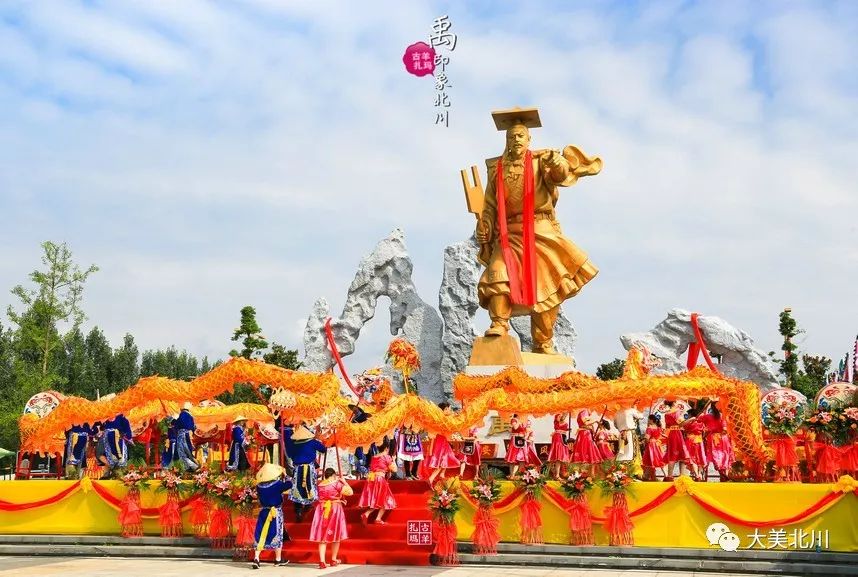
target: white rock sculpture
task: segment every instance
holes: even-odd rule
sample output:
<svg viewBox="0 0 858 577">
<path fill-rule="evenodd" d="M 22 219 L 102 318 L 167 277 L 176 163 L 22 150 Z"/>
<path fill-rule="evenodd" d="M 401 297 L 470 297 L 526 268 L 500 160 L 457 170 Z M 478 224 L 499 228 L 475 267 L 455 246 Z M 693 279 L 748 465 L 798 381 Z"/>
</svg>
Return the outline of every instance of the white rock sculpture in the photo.
<svg viewBox="0 0 858 577">
<path fill-rule="evenodd" d="M 374 317 L 379 296 L 387 296 L 390 300 L 390 335 L 402 336 L 415 345 L 421 356 L 421 370 L 412 376 L 420 394 L 437 402 L 447 399 L 451 394 L 451 383 L 442 386 L 440 379 L 442 322 L 438 312 L 417 295 L 412 279 L 413 266 L 405 244 L 403 231 L 397 228 L 386 238 L 379 242 L 373 251 L 362 260 L 349 290 L 341 316 L 332 318 L 331 327 L 338 351 L 344 357 L 353 353 L 361 328 Z M 324 328 L 326 320 L 331 315 L 329 304 L 321 297 L 315 302 L 304 331 L 304 368 L 309 371 L 322 372 L 329 370 L 335 362 L 328 346 Z M 393 383 L 399 383 L 391 373 Z"/>
<path fill-rule="evenodd" d="M 719 317 L 707 315 L 698 315 L 698 323 L 709 352 L 713 355 L 720 355 L 720 362 L 717 366 L 718 370 L 728 376 L 756 383 L 765 391 L 779 387 L 776 367 L 766 354 L 754 347 L 753 339 L 746 333 L 734 327 Z M 689 344 L 696 341 L 691 323 L 691 312 L 678 308 L 670 310 L 666 319 L 646 333 L 627 333 L 619 338 L 627 351 L 635 342 L 646 346 L 652 354 L 659 358 L 661 365 L 653 370 L 653 374 L 675 374 L 686 370 L 686 355 Z"/>
</svg>

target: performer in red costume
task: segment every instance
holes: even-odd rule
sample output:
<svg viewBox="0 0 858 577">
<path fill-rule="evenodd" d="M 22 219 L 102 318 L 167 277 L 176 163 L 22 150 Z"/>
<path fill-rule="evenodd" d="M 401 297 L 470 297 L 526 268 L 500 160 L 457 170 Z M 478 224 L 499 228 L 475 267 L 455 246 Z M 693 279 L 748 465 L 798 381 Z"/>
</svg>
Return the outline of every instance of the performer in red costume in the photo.
<svg viewBox="0 0 858 577">
<path fill-rule="evenodd" d="M 698 417 L 698 409 L 692 408 L 688 413 L 689 418 L 683 422 L 683 430 L 685 434 L 686 443 L 690 457 L 690 467 L 693 477 L 697 480 L 705 481 L 707 476 L 708 462 L 706 456 L 703 435 L 706 428 L 705 424 L 701 422 Z"/>
<path fill-rule="evenodd" d="M 514 413 L 510 421 L 511 433 L 509 447 L 506 459 L 507 463 L 512 464 L 510 478 L 516 478 L 520 465 L 541 465 L 541 462 L 535 450 L 533 442 L 533 434 L 530 428 L 529 420 L 519 420 L 518 415 Z"/>
<path fill-rule="evenodd" d="M 681 407 L 675 405 L 675 401 L 666 399 L 665 404 L 669 409 L 665 416 L 665 424 L 668 430 L 666 455 L 667 469 L 664 481 L 673 481 L 672 477 L 675 463 L 684 464 L 689 467 L 691 463 L 691 456 L 687 447 L 681 425 L 685 419 L 681 413 Z"/>
<path fill-rule="evenodd" d="M 570 430 L 567 413 L 554 415 L 554 430 L 552 434 L 550 447 L 547 461 L 552 466 L 552 477 L 559 481 L 561 474 L 561 468 L 568 464 L 571 458 L 570 452 L 567 446 L 568 435 Z"/>
<path fill-rule="evenodd" d="M 377 510 L 376 523 L 384 525 L 383 517 L 388 510 L 396 509 L 396 502 L 389 485 L 386 474 L 396 471 L 397 467 L 389 453 L 388 439 L 386 437 L 379 446 L 378 453 L 371 458 L 368 478 L 359 501 L 359 507 L 368 509 L 361 516 L 364 525 L 368 524 L 371 514 Z"/>
<path fill-rule="evenodd" d="M 699 417 L 699 421 L 704 424 L 706 430 L 705 441 L 706 455 L 708 460 L 718 472 L 722 482 L 728 480 L 728 473 L 735 459 L 731 440 L 727 432 L 726 421 L 719 410 L 717 401 L 712 401 L 709 412 Z M 791 458 L 795 459 L 795 453 L 793 449 Z"/>
<path fill-rule="evenodd" d="M 600 454 L 601 454 L 601 461 L 609 460 L 613 460 L 615 456 L 613 448 L 610 443 L 611 438 L 612 436 L 609 428 L 610 426 L 608 420 L 603 419 L 599 422 L 597 432 L 595 435 L 595 441 Z"/>
<path fill-rule="evenodd" d="M 446 469 L 452 468 L 458 469 L 461 463 L 456 457 L 448 440 L 445 436 L 439 434 L 433 439 L 430 457 L 426 462 L 426 466 L 433 470 L 428 480 L 431 486 L 439 475 L 444 479 L 446 476 Z M 451 409 L 449 403 L 443 402 L 438 405 L 446 417 L 453 414 Z"/>
<path fill-rule="evenodd" d="M 460 467 L 459 476 L 463 478 L 467 467 L 472 467 L 474 470 L 474 479 L 479 475 L 479 469 L 481 462 L 481 457 L 480 453 L 481 449 L 479 441 L 477 439 L 477 427 L 471 427 L 463 439 L 463 444 L 460 450 L 455 453 L 456 458 L 460 461 Z"/>
<path fill-rule="evenodd" d="M 663 431 L 661 425 L 659 416 L 655 414 L 650 414 L 648 418 L 648 425 L 645 434 L 645 446 L 642 455 L 642 463 L 644 470 L 645 480 L 656 481 L 656 471 L 661 470 L 664 477 L 665 454 L 662 443 Z"/>
<path fill-rule="evenodd" d="M 331 566 L 335 566 L 340 564 L 338 557 L 340 542 L 348 538 L 346 519 L 343 506 L 345 497 L 351 496 L 353 491 L 343 478 L 335 476 L 336 472 L 332 467 L 324 470 L 324 479 L 317 486 L 319 500 L 316 507 L 310 531 L 310 540 L 318 543 L 319 556 L 320 560 L 319 566 L 322 570 L 327 567 L 325 560 L 327 544 L 331 542 Z"/>
<path fill-rule="evenodd" d="M 589 466 L 591 476 L 595 474 L 595 464 L 602 461 L 602 456 L 594 440 L 593 425 L 599 422 L 600 418 L 597 414 L 591 412 L 587 409 L 583 409 L 577 416 L 578 429 L 572 459 L 574 463 Z"/>
</svg>

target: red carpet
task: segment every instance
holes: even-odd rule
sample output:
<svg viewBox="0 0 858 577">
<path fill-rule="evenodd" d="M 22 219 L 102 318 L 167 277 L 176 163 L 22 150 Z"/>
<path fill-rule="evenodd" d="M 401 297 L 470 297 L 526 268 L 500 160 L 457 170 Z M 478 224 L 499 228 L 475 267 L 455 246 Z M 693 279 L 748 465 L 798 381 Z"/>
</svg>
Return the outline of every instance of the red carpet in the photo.
<svg viewBox="0 0 858 577">
<path fill-rule="evenodd" d="M 365 481 L 353 481 L 349 482 L 355 494 L 347 499 L 346 514 L 349 538 L 340 544 L 339 559 L 346 564 L 408 565 L 428 566 L 432 545 L 408 545 L 406 539 L 408 521 L 432 519 L 427 505 L 430 494 L 428 483 L 421 481 L 393 481 L 389 483 L 397 503 L 397 508 L 384 516 L 385 525 L 371 524 L 364 528 L 359 515 L 364 511 L 356 507 Z M 303 522 L 296 524 L 291 502 L 286 501 L 283 506 L 287 530 L 292 540 L 284 548 L 284 557 L 294 563 L 318 563 L 318 544 L 308 540 L 314 510 L 306 512 Z M 263 560 L 273 558 L 273 552 L 265 551 L 262 556 Z M 326 556 L 330 560 L 330 544 Z"/>
</svg>

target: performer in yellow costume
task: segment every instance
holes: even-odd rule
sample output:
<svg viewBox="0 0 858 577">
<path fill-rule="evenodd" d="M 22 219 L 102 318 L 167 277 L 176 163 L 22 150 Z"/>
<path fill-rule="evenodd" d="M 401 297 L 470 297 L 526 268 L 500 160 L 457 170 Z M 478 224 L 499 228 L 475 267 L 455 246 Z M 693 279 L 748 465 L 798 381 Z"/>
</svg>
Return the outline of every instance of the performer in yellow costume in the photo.
<svg viewBox="0 0 858 577">
<path fill-rule="evenodd" d="M 562 153 L 556 150 L 530 151 L 530 128 L 541 127 L 537 109 L 516 109 L 493 113 L 497 129 L 506 131 L 506 146 L 502 156 L 487 160 L 488 178 L 482 213 L 477 225 L 476 238 L 481 245 L 480 260 L 486 267 L 478 286 L 479 303 L 490 313 L 491 325 L 485 336 L 502 336 L 508 334 L 510 317 L 530 314 L 534 353 L 556 354 L 552 341 L 555 322 L 562 302 L 576 295 L 598 272 L 585 253 L 563 235 L 555 213 L 559 186 L 572 186 L 579 177 L 597 174 L 603 162 L 598 158 L 589 158 L 574 146 L 566 146 Z"/>
</svg>

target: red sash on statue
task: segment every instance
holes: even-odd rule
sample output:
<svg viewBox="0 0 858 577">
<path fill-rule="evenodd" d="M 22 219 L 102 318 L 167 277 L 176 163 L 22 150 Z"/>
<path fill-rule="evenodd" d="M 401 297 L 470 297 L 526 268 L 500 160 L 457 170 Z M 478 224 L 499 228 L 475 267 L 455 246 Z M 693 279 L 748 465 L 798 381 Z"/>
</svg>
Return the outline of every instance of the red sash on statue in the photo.
<svg viewBox="0 0 858 577">
<path fill-rule="evenodd" d="M 496 185 L 498 224 L 503 257 L 509 279 L 511 302 L 516 305 L 533 306 L 536 302 L 536 262 L 534 219 L 534 180 L 532 158 L 532 154 L 530 150 L 525 152 L 524 164 L 523 201 L 522 262 L 520 267 L 510 246 L 506 214 L 504 181 L 503 174 L 503 157 L 498 159 Z"/>
</svg>

